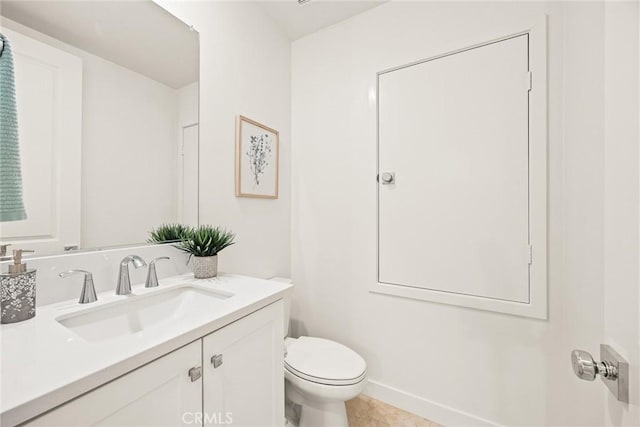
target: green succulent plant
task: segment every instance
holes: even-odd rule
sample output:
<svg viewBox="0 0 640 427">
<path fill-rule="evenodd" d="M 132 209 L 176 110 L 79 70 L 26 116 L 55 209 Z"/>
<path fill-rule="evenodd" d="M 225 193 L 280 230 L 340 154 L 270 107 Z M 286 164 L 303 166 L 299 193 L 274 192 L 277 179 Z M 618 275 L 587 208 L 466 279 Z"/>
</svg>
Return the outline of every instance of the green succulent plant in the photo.
<svg viewBox="0 0 640 427">
<path fill-rule="evenodd" d="M 149 233 L 150 236 L 148 240 L 149 243 L 178 242 L 182 241 L 190 232 L 192 228 L 182 224 L 176 223 L 167 223 L 161 225 Z"/>
<path fill-rule="evenodd" d="M 234 244 L 235 234 L 221 227 L 214 227 L 210 225 L 202 225 L 188 230 L 184 237 L 175 247 L 193 256 L 202 257 L 215 256 L 222 250 Z"/>
</svg>

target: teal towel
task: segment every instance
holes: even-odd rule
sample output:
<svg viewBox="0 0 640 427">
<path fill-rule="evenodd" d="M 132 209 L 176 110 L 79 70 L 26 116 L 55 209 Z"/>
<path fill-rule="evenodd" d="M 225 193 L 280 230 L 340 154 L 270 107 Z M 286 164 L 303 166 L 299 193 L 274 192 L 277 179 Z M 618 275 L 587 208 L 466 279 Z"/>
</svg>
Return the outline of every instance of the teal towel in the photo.
<svg viewBox="0 0 640 427">
<path fill-rule="evenodd" d="M 3 43 L 2 53 L 0 55 L 0 222 L 23 220 L 27 218 L 23 200 L 22 183 L 18 129 L 13 57 L 9 41 L 5 35 L 0 32 L 0 37 Z"/>
</svg>

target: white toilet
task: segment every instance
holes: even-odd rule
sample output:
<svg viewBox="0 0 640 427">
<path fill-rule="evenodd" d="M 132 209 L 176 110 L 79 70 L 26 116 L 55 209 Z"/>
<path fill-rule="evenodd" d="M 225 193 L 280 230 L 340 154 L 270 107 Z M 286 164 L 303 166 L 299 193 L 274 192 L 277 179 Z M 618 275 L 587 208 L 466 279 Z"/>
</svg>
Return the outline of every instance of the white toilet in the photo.
<svg viewBox="0 0 640 427">
<path fill-rule="evenodd" d="M 287 399 L 301 406 L 299 427 L 349 427 L 344 402 L 362 393 L 366 385 L 366 361 L 354 351 L 339 343 L 326 339 L 302 336 L 298 338 L 285 337 L 285 359 L 284 363 L 285 383 L 285 392 Z M 288 331 L 290 301 L 285 301 L 285 335 Z M 290 279 L 274 278 L 273 280 L 290 283 Z"/>
</svg>

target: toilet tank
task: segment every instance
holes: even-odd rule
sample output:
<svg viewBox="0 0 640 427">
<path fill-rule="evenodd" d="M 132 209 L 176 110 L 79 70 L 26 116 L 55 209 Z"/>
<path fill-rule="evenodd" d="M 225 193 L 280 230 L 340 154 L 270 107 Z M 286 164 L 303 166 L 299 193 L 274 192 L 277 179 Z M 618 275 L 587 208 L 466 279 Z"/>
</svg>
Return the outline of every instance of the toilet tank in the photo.
<svg viewBox="0 0 640 427">
<path fill-rule="evenodd" d="M 291 303 L 291 299 L 292 291 L 286 294 L 284 298 L 284 337 L 287 337 L 289 333 L 290 323 Z M 274 277 L 269 280 L 282 283 L 293 284 L 292 280 L 290 278 L 280 277 Z"/>
</svg>

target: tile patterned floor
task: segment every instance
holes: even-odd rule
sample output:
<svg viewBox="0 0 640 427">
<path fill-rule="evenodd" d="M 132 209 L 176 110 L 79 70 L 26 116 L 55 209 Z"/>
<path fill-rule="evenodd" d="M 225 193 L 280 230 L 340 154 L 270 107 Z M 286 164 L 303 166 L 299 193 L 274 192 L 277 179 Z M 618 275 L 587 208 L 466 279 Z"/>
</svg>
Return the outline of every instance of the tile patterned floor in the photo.
<svg viewBox="0 0 640 427">
<path fill-rule="evenodd" d="M 392 406 L 383 402 L 364 395 L 361 395 L 356 398 L 346 402 L 347 413 L 350 427 L 444 427 L 440 425 L 403 410 Z"/>
</svg>

